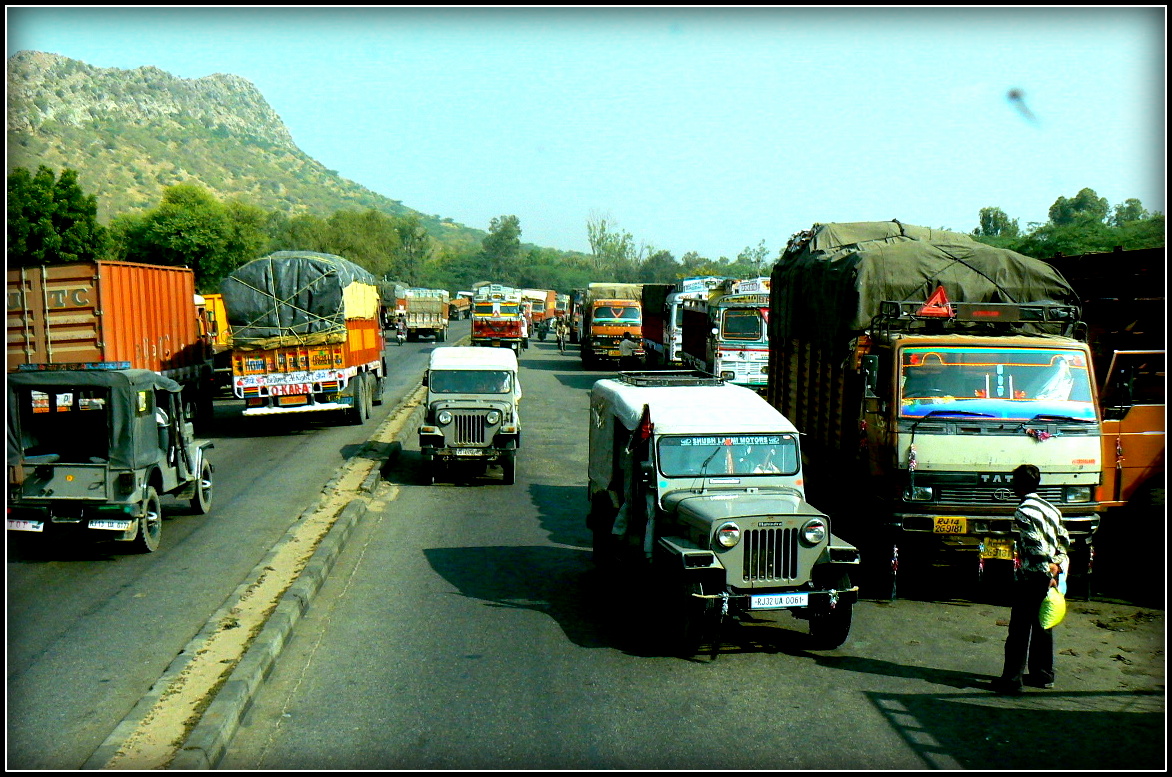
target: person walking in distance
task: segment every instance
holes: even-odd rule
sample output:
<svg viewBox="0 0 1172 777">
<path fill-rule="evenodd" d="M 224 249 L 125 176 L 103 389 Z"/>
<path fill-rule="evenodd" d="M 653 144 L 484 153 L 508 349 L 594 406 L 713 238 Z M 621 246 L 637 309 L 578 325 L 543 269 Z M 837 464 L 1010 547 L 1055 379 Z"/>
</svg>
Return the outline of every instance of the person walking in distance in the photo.
<svg viewBox="0 0 1172 777">
<path fill-rule="evenodd" d="M 1004 649 L 1004 667 L 1001 676 L 992 682 L 992 689 L 999 693 L 1012 694 L 1020 693 L 1023 685 L 1041 688 L 1052 688 L 1055 680 L 1053 632 L 1041 627 L 1039 616 L 1040 607 L 1050 587 L 1057 585 L 1057 578 L 1066 562 L 1070 539 L 1063 524 L 1060 511 L 1037 494 L 1040 478 L 1039 468 L 1030 464 L 1022 464 L 1012 472 L 1012 487 L 1020 502 L 1014 515 L 1014 522 L 1019 533 L 1018 542 L 1020 563 L 1015 572 L 1010 623 Z"/>
<path fill-rule="evenodd" d="M 629 371 L 638 369 L 638 361 L 635 355 L 638 347 L 637 343 L 634 341 L 630 332 L 624 332 L 622 339 L 619 344 L 619 351 L 620 357 L 619 364 L 620 371 Z"/>
<path fill-rule="evenodd" d="M 565 353 L 565 347 L 569 332 L 567 323 L 564 317 L 557 317 L 555 321 L 555 334 L 558 345 L 559 353 Z"/>
</svg>

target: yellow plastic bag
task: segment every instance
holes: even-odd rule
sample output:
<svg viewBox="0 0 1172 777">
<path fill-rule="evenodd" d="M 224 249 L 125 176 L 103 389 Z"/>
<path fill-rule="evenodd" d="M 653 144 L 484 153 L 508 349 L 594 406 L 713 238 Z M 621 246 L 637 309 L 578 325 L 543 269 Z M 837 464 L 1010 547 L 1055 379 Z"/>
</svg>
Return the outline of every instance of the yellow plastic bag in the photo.
<svg viewBox="0 0 1172 777">
<path fill-rule="evenodd" d="M 1039 621 L 1043 629 L 1051 629 L 1062 621 L 1066 613 L 1066 604 L 1064 596 L 1057 587 L 1050 587 L 1041 605 L 1039 613 Z"/>
</svg>

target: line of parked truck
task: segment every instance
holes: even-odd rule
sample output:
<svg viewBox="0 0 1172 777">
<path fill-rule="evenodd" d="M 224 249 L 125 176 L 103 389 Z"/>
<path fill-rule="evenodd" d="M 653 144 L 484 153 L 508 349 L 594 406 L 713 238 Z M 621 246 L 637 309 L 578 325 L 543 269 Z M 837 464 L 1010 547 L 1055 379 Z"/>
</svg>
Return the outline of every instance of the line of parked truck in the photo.
<svg viewBox="0 0 1172 777">
<path fill-rule="evenodd" d="M 483 283 L 456 296 L 469 301 L 473 345 L 524 351 L 532 329 L 565 315 L 586 367 L 614 362 L 623 335 L 636 338 L 650 372 L 690 369 L 678 382 L 732 384 L 759 395 L 802 434 L 803 490 L 835 520 L 836 534 L 867 545 L 863 557 L 896 581 L 898 570 L 952 551 L 972 557 L 977 571 L 1014 560 L 1013 498 L 1007 474 L 1022 461 L 1040 466 L 1043 495 L 1060 505 L 1086 572 L 1093 566 L 1095 533 L 1109 508 L 1130 510 L 1144 536 L 1163 542 L 1165 324 L 1162 249 L 1040 261 L 978 243 L 967 236 L 892 222 L 817 224 L 793 237 L 768 278 L 688 278 L 673 284 L 596 283 L 568 294 Z M 429 332 L 439 342 L 453 307 L 449 296 L 380 281 L 341 257 L 307 252 L 280 252 L 237 268 L 216 295 L 196 296 L 191 270 L 107 262 L 8 270 L 9 529 L 43 531 L 50 523 L 93 529 L 150 545 L 157 495 L 168 492 L 210 506 L 211 475 L 206 442 L 194 439 L 193 428 L 209 411 L 219 375 L 228 379 L 247 416 L 334 411 L 361 425 L 381 398 L 387 374 L 382 329 L 417 302 L 443 302 Z M 115 388 L 90 383 L 147 369 L 169 383 L 125 390 L 132 399 L 114 400 Z M 593 508 L 592 527 L 616 517 L 625 498 L 612 460 L 612 514 Z M 631 469 L 652 484 L 662 462 L 654 452 Z M 87 442 L 61 434 L 61 419 L 84 417 Z M 648 399 L 658 396 L 650 378 L 631 378 Z M 623 412 L 628 433 L 643 421 L 636 408 Z M 707 548 L 715 538 L 695 535 L 687 541 Z M 106 455 L 96 451 L 93 433 L 109 443 Z M 649 417 L 663 429 L 678 419 Z"/>
</svg>

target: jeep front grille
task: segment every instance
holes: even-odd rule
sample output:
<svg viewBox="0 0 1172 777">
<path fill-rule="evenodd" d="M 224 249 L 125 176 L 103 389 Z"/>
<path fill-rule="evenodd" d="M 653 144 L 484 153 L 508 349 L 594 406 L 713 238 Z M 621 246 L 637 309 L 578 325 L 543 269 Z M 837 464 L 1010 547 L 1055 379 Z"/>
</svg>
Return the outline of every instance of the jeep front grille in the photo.
<svg viewBox="0 0 1172 777">
<path fill-rule="evenodd" d="M 486 429 L 485 416 L 481 414 L 467 414 L 453 413 L 453 424 L 454 444 L 461 445 L 469 444 L 482 445 L 486 442 Z"/>
<path fill-rule="evenodd" d="M 767 582 L 781 580 L 792 580 L 798 577 L 798 529 L 793 528 L 781 529 L 768 529 L 746 530 L 742 540 L 743 551 L 742 578 L 747 583 Z"/>
</svg>

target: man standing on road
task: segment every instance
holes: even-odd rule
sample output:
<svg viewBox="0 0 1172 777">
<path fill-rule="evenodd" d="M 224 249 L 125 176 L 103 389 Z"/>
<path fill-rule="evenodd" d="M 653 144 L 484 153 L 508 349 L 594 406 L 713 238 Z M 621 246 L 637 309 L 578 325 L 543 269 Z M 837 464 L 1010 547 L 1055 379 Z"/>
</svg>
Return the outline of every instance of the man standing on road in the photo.
<svg viewBox="0 0 1172 777">
<path fill-rule="evenodd" d="M 635 356 L 638 346 L 633 339 L 630 332 L 624 332 L 622 339 L 619 344 L 619 350 L 620 358 L 619 362 L 621 371 L 628 371 L 637 370 L 639 366 Z"/>
<path fill-rule="evenodd" d="M 1010 624 L 1005 644 L 1005 657 L 1002 675 L 992 683 L 992 689 L 1000 693 L 1013 694 L 1020 693 L 1023 685 L 1042 688 L 1052 688 L 1055 680 L 1053 632 L 1041 627 L 1039 616 L 1040 607 L 1050 587 L 1057 585 L 1057 578 L 1066 560 L 1070 539 L 1063 525 L 1060 511 L 1036 493 L 1040 480 L 1039 468 L 1030 464 L 1022 464 L 1013 471 L 1013 488 L 1020 501 L 1013 520 L 1019 532 L 1018 540 L 1020 564 L 1015 574 Z"/>
</svg>

